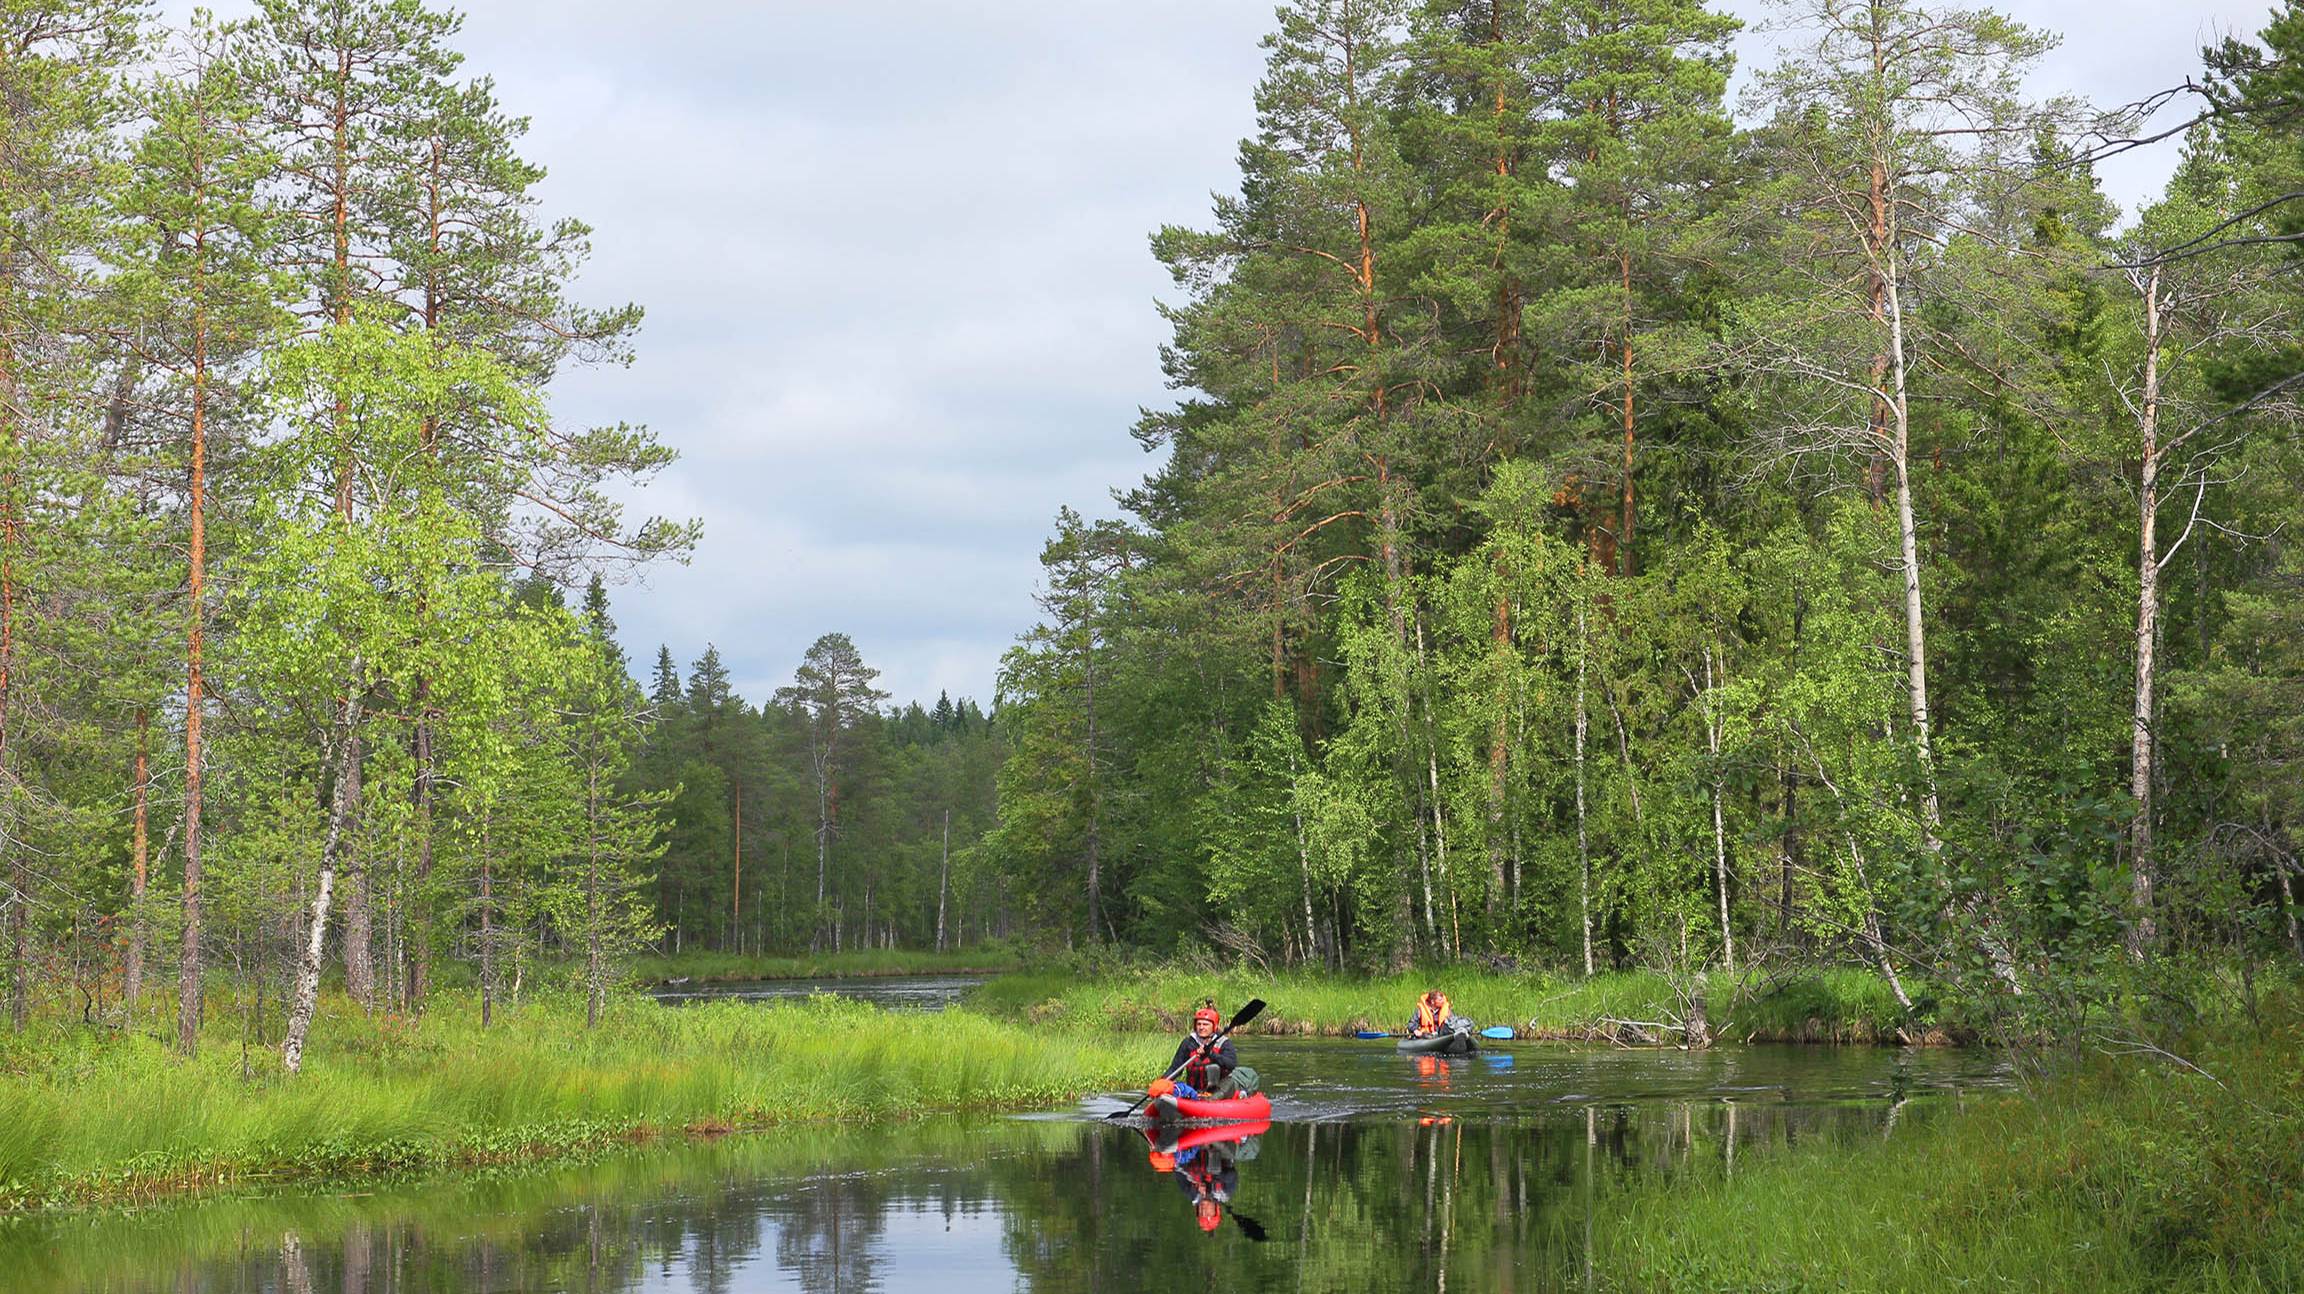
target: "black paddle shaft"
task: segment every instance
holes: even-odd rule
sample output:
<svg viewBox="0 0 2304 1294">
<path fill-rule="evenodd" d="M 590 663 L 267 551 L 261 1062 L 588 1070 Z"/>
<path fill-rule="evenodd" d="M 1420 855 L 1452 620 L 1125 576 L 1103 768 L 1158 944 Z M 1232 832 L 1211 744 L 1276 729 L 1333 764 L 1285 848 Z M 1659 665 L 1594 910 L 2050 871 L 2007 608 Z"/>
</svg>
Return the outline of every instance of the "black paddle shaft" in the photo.
<svg viewBox="0 0 2304 1294">
<path fill-rule="evenodd" d="M 1172 1079 L 1196 1058 L 1218 1044 L 1232 1032 L 1255 1019 L 1267 1005 L 1262 999 L 1252 999 L 1236 1013 L 1225 1027 L 1200 1045 L 1193 1054 L 1167 1072 L 1162 1078 Z M 1132 1116 L 1152 1097 L 1148 1093 L 1124 1110 L 1105 1117 L 1116 1120 Z"/>
<path fill-rule="evenodd" d="M 1241 1213 L 1236 1209 L 1231 1209 L 1229 1214 L 1245 1236 L 1252 1242 L 1263 1243 L 1268 1239 L 1265 1228 L 1256 1220 Z"/>
</svg>

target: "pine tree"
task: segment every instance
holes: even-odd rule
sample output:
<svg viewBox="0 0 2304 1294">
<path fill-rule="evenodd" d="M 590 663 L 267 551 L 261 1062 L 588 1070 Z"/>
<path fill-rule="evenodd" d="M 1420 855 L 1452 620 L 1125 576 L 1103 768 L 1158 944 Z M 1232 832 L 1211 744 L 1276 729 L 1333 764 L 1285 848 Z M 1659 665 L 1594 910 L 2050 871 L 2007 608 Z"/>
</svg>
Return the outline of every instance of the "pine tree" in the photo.
<svg viewBox="0 0 2304 1294">
<path fill-rule="evenodd" d="M 879 671 L 868 666 L 846 634 L 830 633 L 814 641 L 795 672 L 794 682 L 776 692 L 777 700 L 803 714 L 807 723 L 809 765 L 816 803 L 815 841 L 817 858 L 816 919 L 809 950 L 818 951 L 824 942 L 831 845 L 838 828 L 841 779 L 856 749 L 855 730 L 888 696 L 873 685 Z"/>
<path fill-rule="evenodd" d="M 206 686 L 213 462 L 227 460 L 212 447 L 229 448 L 253 413 L 244 387 L 250 359 L 281 330 L 280 285 L 268 265 L 282 217 L 260 193 L 277 162 L 255 127 L 256 105 L 230 34 L 198 22 L 185 34 L 185 64 L 152 84 L 146 110 L 153 120 L 132 161 L 134 181 L 121 202 L 132 231 L 118 287 L 131 310 L 164 323 L 147 331 L 137 350 L 140 363 L 163 374 L 166 387 L 153 402 L 166 409 L 165 458 L 182 464 L 185 571 L 182 649 L 185 729 L 184 804 L 180 835 L 184 869 L 178 1044 L 188 1053 L 196 1046 L 200 1007 Z"/>
<path fill-rule="evenodd" d="M 47 833 L 34 822 L 54 807 L 27 766 L 38 688 L 48 681 L 42 653 L 46 614 L 26 591 L 65 583 L 52 565 L 75 550 L 57 525 L 73 516 L 69 504 L 87 493 L 73 478 L 85 470 L 90 427 L 75 414 L 90 358 L 77 343 L 89 302 L 83 271 L 108 237 L 101 197 L 122 105 L 114 93 L 117 73 L 136 50 L 135 9 L 111 0 L 30 0 L 0 8 L 0 181 L 0 843 L 0 881 L 9 889 L 5 953 L 10 966 L 9 1015 L 18 1030 L 28 1023 L 35 877 L 27 851 Z"/>
<path fill-rule="evenodd" d="M 1702 337 L 1690 337 L 1690 281 L 1694 268 L 1719 260 L 1730 235 L 1719 223 L 1731 132 L 1722 101 L 1731 62 L 1727 46 L 1740 24 L 1694 0 L 1639 0 L 1635 3 L 1580 3 L 1556 10 L 1562 43 L 1538 63 L 1534 76 L 1549 98 L 1541 141 L 1560 171 L 1564 190 L 1550 211 L 1552 232 L 1588 257 L 1541 306 L 1547 333 L 1601 359 L 1578 375 L 1577 386 L 1591 406 L 1605 415 L 1621 448 L 1615 516 L 1590 519 L 1591 546 L 1600 566 L 1623 576 L 1635 570 L 1636 480 L 1643 375 L 1691 369 L 1701 353 Z M 1584 469 L 1596 480 L 1607 476 L 1600 457 Z"/>
</svg>

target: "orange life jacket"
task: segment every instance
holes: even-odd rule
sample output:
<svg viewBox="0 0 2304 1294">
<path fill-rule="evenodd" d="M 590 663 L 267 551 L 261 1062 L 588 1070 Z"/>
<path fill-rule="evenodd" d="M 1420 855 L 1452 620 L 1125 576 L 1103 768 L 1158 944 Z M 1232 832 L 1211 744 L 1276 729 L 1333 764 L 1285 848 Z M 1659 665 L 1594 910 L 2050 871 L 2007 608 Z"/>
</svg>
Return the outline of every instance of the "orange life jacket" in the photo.
<svg viewBox="0 0 2304 1294">
<path fill-rule="evenodd" d="M 1450 1005 L 1446 995 L 1436 992 L 1427 992 L 1418 1001 L 1414 1033 L 1420 1036 L 1434 1034 L 1444 1027 L 1450 1015 Z"/>
</svg>

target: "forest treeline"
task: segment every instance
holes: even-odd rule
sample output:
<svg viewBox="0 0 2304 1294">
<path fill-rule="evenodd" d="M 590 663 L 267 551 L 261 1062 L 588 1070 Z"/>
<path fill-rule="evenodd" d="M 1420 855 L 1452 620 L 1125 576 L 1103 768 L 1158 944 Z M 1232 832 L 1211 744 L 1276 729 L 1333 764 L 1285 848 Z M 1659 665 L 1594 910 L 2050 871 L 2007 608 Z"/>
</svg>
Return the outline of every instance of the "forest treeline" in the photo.
<svg viewBox="0 0 2304 1294">
<path fill-rule="evenodd" d="M 2289 0 L 2259 36 L 2167 62 L 2167 94 L 2123 111 L 2037 97 L 2029 87 L 2052 37 L 1993 12 L 1912 0 L 1795 0 L 1777 8 L 1779 57 L 1729 110 L 1733 19 L 1694 0 L 1302 0 L 1280 6 L 1239 179 L 1204 226 L 1161 229 L 1152 248 L 1178 285 L 1164 364 L 1180 398 L 1134 428 L 1159 463 L 1112 522 L 1063 513 L 1044 554 L 1047 617 L 1005 658 L 997 716 L 1010 750 L 984 855 L 1043 926 L 1084 938 L 1348 969 L 1493 956 L 1571 967 L 1734 968 L 1822 957 L 1871 967 L 1904 995 L 2060 1000 L 2158 952 L 2253 961 L 2299 943 L 2294 879 L 2304 831 L 2304 569 L 2299 242 L 2304 239 L 2304 10 Z M 2170 151 L 2166 191 L 2125 218 L 2095 183 L 2097 159 L 2153 146 Z"/>
<path fill-rule="evenodd" d="M 684 553 L 695 537 L 687 522 L 628 518 L 615 499 L 673 459 L 644 428 L 570 426 L 546 402 L 553 376 L 572 365 L 622 362 L 641 312 L 581 305 L 567 291 L 589 248 L 587 227 L 539 211 L 536 168 L 518 153 L 525 126 L 453 50 L 459 19 L 403 0 L 264 0 L 247 19 L 160 30 L 142 5 L 113 0 L 11 0 L 0 8 L 0 843 L 9 1014 L 19 1030 L 40 997 L 93 1022 L 119 1020 L 123 1002 L 195 1049 L 204 1016 L 225 1016 L 299 1066 L 326 963 L 367 1006 L 421 1011 L 448 957 L 477 966 L 485 1016 L 545 956 L 580 967 L 596 1014 L 616 956 L 655 935 L 647 891 L 663 846 L 660 796 L 630 782 L 649 724 L 648 701 L 615 644 L 600 572 Z"/>
<path fill-rule="evenodd" d="M 662 798 L 666 845 L 651 896 L 660 950 L 673 956 L 699 949 L 750 955 L 882 949 L 945 950 L 1017 934 L 1015 907 L 977 861 L 976 845 L 994 819 L 994 779 L 1004 752 L 992 721 L 972 698 L 890 707 L 862 653 L 845 634 L 832 633 L 813 643 L 787 684 L 756 706 L 735 694 L 716 647 L 707 647 L 683 679 L 668 647 L 660 647 L 649 687 L 649 731 L 625 787 Z"/>
<path fill-rule="evenodd" d="M 2169 95 L 2114 111 L 2028 93 L 2048 36 L 1989 12 L 1904 0 L 1791 0 L 1777 61 L 1729 111 L 1731 18 L 1689 0 L 1303 0 L 1280 7 L 1236 193 L 1152 243 L 1178 284 L 1163 361 L 1180 398 L 1134 428 L 1158 464 L 1111 521 L 1062 512 L 1043 556 L 1042 617 L 1004 658 L 995 705 L 892 706 L 854 642 L 826 633 L 772 697 L 738 698 L 716 653 L 641 669 L 618 649 L 604 576 L 687 553 L 697 528 L 617 506 L 673 456 L 646 428 L 569 426 L 546 398 L 563 368 L 627 360 L 640 312 L 573 299 L 590 231 L 541 210 L 518 118 L 455 53 L 458 19 L 409 0 L 260 0 L 251 18 L 164 30 L 127 0 L 6 0 L 0 18 L 0 946 L 17 1027 L 43 1002 L 90 1020 L 172 1020 L 182 1048 L 222 1011 L 297 1066 L 325 972 L 371 1009 L 421 1011 L 449 966 L 479 982 L 481 1012 L 572 971 L 595 1015 L 625 953 L 954 947 L 1001 935 L 1356 970 L 1475 958 L 1690 971 L 1834 960 L 1871 967 L 1907 999 L 1967 991 L 2038 1003 L 2151 966 L 2301 952 L 2294 881 L 2304 829 L 2304 557 L 2299 553 L 2304 10 L 2287 0 L 2261 34 L 2168 66 Z M 2124 217 L 2096 186 L 2093 161 L 2134 147 L 2181 151 L 2164 194 Z"/>
</svg>

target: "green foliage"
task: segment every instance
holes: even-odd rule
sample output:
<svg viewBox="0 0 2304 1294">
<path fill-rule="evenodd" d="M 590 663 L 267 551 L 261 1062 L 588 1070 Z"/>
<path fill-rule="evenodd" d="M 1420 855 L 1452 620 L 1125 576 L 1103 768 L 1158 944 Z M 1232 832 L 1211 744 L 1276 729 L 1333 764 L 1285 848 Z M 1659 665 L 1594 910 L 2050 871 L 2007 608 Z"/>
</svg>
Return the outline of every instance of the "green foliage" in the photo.
<svg viewBox="0 0 2304 1294">
<path fill-rule="evenodd" d="M 1902 0 L 1787 6 L 1783 60 L 1754 78 L 1754 124 L 1739 131 L 1723 107 L 1735 20 L 1686 0 L 1579 4 L 1292 4 L 1280 10 L 1234 195 L 1218 196 L 1207 229 L 1163 228 L 1152 247 L 1179 287 L 1163 364 L 1183 397 L 1135 429 L 1164 459 L 1113 524 L 1059 514 L 1044 618 L 1007 660 L 1002 705 L 1013 738 L 985 860 L 1023 886 L 1016 909 L 1051 938 L 1363 972 L 1474 958 L 1690 978 L 1729 966 L 1876 975 L 1911 1030 L 1957 1019 L 2008 1037 L 2069 1032 L 2295 942 L 2296 816 L 2281 792 L 2292 662 L 2271 643 L 2293 602 L 2295 297 L 2293 105 L 2283 99 L 2295 14 L 2210 55 L 2225 113 L 2191 133 L 2165 197 L 2124 228 L 2063 127 L 2074 105 L 2034 101 L 2027 80 L 2054 38 L 1996 13 Z M 2150 366 L 2162 425 L 2156 547 L 2140 560 L 2138 430 Z M 2139 731 L 2156 733 L 2147 857 L 2130 779 Z M 2138 671 L 2138 621 L 2151 610 L 2160 691 Z M 2145 282 L 2159 284 L 2160 346 L 2144 342 Z M 1106 875 L 1104 921 L 1082 920 L 1096 866 Z"/>
</svg>

